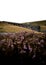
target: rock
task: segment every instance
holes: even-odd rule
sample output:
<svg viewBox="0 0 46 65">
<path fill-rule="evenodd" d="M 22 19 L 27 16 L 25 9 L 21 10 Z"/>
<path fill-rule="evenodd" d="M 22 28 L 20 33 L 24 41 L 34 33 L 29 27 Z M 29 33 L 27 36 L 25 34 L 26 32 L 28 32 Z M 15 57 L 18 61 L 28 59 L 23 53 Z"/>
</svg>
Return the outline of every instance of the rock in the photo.
<svg viewBox="0 0 46 65">
<path fill-rule="evenodd" d="M 40 26 L 32 26 L 31 28 L 33 29 L 31 30 L 35 30 L 40 32 Z"/>
</svg>

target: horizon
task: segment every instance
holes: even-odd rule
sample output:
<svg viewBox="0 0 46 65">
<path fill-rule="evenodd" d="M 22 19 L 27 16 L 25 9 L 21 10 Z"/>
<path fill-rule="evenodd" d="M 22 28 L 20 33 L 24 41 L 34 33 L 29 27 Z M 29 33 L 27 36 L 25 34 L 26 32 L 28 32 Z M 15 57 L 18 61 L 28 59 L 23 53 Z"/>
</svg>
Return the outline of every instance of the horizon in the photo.
<svg viewBox="0 0 46 65">
<path fill-rule="evenodd" d="M 27 23 L 30 22 L 28 23 L 33 22 L 39 22 L 46 21 L 46 20 L 38 20 L 36 21 L 32 21 L 24 22 L 20 22 L 20 24 L 23 23 Z M 13 23 L 17 23 L 19 22 L 15 22 L 11 21 L 13 22 L 9 21 L 0 21 L 0 22 L 4 22 Z"/>
</svg>

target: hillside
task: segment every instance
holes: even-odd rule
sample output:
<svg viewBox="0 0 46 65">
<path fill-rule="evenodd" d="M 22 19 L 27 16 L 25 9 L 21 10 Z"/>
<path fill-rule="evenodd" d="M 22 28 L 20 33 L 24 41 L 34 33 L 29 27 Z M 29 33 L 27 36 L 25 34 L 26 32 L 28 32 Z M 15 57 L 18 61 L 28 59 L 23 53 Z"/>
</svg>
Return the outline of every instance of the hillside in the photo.
<svg viewBox="0 0 46 65">
<path fill-rule="evenodd" d="M 42 20 L 40 21 L 39 21 L 27 22 L 23 24 L 27 24 L 38 25 L 45 25 L 46 27 L 46 20 Z"/>
<path fill-rule="evenodd" d="M 40 26 L 40 31 L 43 32 L 41 31 L 46 31 L 46 20 L 41 20 L 43 21 L 37 21 L 31 22 L 23 23 L 25 26 L 25 24 L 29 26 Z"/>
<path fill-rule="evenodd" d="M 0 23 L 0 32 L 22 32 L 26 31 L 31 32 L 39 33 L 39 32 L 26 28 L 18 26 L 12 24 L 1 22 Z"/>
<path fill-rule="evenodd" d="M 6 32 L 9 30 L 10 31 L 11 27 L 13 32 L 21 31 L 20 28 L 18 28 L 18 25 L 19 27 L 24 27 L 24 28 L 21 28 L 22 29 L 22 32 L 24 30 L 24 31 L 27 30 L 28 27 L 28 31 L 29 29 L 32 29 L 32 30 L 38 31 L 38 32 L 45 32 L 46 33 L 46 20 L 42 20 L 42 21 L 26 22 L 26 23 L 14 23 L 14 22 L 8 22 L 6 23 L 6 21 L 2 21 L 2 24 L 0 23 L 0 33 L 2 31 L 3 32 L 3 30 Z M 3 29 L 1 28 L 2 25 L 6 28 L 8 28 L 9 27 L 9 29 L 6 31 L 6 29 L 3 28 Z M 15 28 L 17 26 L 16 31 L 14 30 Z M 7 26 L 5 24 L 7 24 Z M 7 26 L 8 26 L 8 27 Z M 9 26 L 10 26 L 10 27 Z M 26 28 L 26 29 L 25 28 Z M 19 30 L 18 29 L 19 29 Z"/>
<path fill-rule="evenodd" d="M 32 30 L 31 28 L 29 29 L 28 28 L 25 28 L 23 27 L 22 26 L 20 27 L 21 26 L 13 25 L 14 24 L 6 23 L 6 22 L 2 22 L 2 23 L 0 22 L 0 60 L 2 57 L 5 58 L 5 57 L 8 57 L 8 61 L 10 61 L 10 59 L 12 60 L 13 63 L 13 59 L 15 61 L 15 64 L 17 62 L 18 64 L 19 62 L 27 63 L 28 64 L 30 63 L 30 65 L 32 64 L 37 64 L 38 65 L 39 64 L 40 65 L 40 64 L 45 64 L 46 63 L 46 34 L 45 33 L 37 32 L 37 31 Z M 4 61 L 4 58 L 3 61 Z M 6 33 L 7 32 L 7 33 Z M 10 58 L 10 59 L 9 58 Z M 12 59 L 11 58 L 12 58 Z M 15 59 L 15 60 L 14 59 Z"/>
</svg>

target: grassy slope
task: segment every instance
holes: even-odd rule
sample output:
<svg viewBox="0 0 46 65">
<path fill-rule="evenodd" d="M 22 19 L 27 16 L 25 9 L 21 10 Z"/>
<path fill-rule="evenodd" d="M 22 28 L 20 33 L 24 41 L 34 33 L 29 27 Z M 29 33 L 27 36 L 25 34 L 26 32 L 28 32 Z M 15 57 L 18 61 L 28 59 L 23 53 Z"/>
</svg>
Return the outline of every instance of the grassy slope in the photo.
<svg viewBox="0 0 46 65">
<path fill-rule="evenodd" d="M 24 31 L 33 32 L 33 31 L 37 33 L 39 33 L 33 30 L 22 27 L 21 27 L 14 25 L 6 23 L 0 23 L 0 32 L 20 32 Z"/>
<path fill-rule="evenodd" d="M 14 32 L 27 31 L 32 31 L 29 29 L 25 28 L 16 26 L 16 23 L 12 23 L 11 25 L 9 22 L 9 24 L 5 22 L 1 23 L 0 24 L 0 32 Z M 26 25 L 31 25 L 35 26 L 36 24 L 36 26 L 39 25 L 40 25 L 41 31 L 45 31 L 46 29 L 46 21 L 38 21 L 36 22 L 37 21 L 33 22 L 21 23 L 20 24 L 25 24 L 23 25 L 28 24 Z M 17 23 L 18 24 L 20 23 Z M 14 24 L 15 24 L 15 25 L 14 26 Z"/>
</svg>

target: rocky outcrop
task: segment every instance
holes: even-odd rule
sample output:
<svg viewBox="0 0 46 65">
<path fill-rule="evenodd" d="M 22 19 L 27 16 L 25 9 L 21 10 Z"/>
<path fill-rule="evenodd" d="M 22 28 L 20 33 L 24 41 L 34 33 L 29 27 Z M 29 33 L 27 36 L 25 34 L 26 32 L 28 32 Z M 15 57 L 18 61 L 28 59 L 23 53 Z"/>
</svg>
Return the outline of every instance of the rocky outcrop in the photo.
<svg viewBox="0 0 46 65">
<path fill-rule="evenodd" d="M 40 32 L 40 26 L 32 26 L 31 28 L 32 30 L 36 30 L 36 31 Z"/>
</svg>

